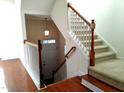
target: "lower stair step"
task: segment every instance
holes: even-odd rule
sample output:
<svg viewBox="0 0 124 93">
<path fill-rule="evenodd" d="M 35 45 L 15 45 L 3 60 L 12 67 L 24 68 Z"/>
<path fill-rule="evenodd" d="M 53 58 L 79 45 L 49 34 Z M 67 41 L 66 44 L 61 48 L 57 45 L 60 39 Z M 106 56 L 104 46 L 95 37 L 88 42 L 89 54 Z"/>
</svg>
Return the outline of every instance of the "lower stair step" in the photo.
<svg viewBox="0 0 124 93">
<path fill-rule="evenodd" d="M 94 47 L 95 53 L 107 52 L 106 51 L 108 50 L 108 46 L 106 45 L 98 45 L 100 46 L 96 46 Z"/>
<path fill-rule="evenodd" d="M 96 63 L 95 66 L 93 66 L 89 67 L 89 75 L 90 75 L 96 78 L 97 79 L 98 79 L 106 83 L 119 89 L 122 91 L 124 91 L 124 60 L 120 59 L 111 59 L 113 60 L 109 60 Z"/>
<path fill-rule="evenodd" d="M 103 52 L 101 53 L 95 54 L 95 62 L 107 60 L 114 58 L 115 58 L 115 55 L 117 55 L 113 52 Z"/>
</svg>

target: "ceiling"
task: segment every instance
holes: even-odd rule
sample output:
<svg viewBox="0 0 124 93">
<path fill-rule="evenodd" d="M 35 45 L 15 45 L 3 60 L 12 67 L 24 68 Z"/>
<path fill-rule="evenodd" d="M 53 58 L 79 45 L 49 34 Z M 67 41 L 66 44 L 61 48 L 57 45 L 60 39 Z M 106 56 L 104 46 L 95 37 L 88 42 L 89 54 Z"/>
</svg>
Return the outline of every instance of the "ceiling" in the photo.
<svg viewBox="0 0 124 93">
<path fill-rule="evenodd" d="M 40 14 L 44 15 L 52 13 L 51 12 L 53 7 L 56 0 L 21 0 L 21 10 L 27 13 L 36 14 Z"/>
</svg>

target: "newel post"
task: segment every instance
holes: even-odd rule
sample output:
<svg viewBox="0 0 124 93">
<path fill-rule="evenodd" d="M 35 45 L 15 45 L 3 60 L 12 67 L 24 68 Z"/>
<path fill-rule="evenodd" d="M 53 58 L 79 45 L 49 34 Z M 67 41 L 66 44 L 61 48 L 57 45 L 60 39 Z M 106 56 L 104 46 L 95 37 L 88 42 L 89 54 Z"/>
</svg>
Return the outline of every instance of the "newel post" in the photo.
<svg viewBox="0 0 124 93">
<path fill-rule="evenodd" d="M 40 82 L 40 88 L 42 88 L 44 83 L 43 75 L 42 70 L 42 57 L 41 53 L 42 49 L 42 45 L 40 40 L 38 40 L 38 51 L 39 63 L 39 70 Z"/>
<path fill-rule="evenodd" d="M 95 57 L 94 44 L 94 35 L 95 23 L 93 19 L 91 22 L 91 42 L 90 55 L 90 66 L 94 66 L 95 64 Z"/>
</svg>

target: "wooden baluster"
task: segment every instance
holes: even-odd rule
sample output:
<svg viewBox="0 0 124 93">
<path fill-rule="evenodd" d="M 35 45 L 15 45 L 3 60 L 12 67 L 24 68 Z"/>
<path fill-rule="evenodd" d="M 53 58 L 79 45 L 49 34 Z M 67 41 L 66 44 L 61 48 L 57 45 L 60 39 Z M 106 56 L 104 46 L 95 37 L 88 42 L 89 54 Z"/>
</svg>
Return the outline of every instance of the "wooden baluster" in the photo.
<svg viewBox="0 0 124 93">
<path fill-rule="evenodd" d="M 93 19 L 91 22 L 91 43 L 90 56 L 90 66 L 94 66 L 95 64 L 95 57 L 94 44 L 94 35 L 95 23 Z"/>
</svg>

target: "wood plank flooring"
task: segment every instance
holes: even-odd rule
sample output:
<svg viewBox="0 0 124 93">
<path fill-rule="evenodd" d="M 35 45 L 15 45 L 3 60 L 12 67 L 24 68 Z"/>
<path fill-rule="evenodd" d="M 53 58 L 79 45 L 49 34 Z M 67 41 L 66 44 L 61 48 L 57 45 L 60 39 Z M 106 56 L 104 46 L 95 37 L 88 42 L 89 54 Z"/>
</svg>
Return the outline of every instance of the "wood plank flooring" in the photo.
<svg viewBox="0 0 124 93">
<path fill-rule="evenodd" d="M 113 87 L 108 85 L 109 84 L 105 84 L 105 83 L 98 80 L 88 75 L 85 75 L 81 77 L 74 77 L 67 80 L 62 81 L 55 84 L 49 85 L 47 89 L 42 90 L 42 92 L 91 92 L 91 90 L 90 90 L 84 86 L 80 84 L 81 80 L 81 78 L 82 78 L 90 82 L 95 85 L 101 89 L 106 92 L 117 92 L 121 91 Z"/>
<path fill-rule="evenodd" d="M 73 77 L 75 78 L 66 79 L 68 80 L 61 81 L 55 84 L 48 85 L 47 89 L 42 90 L 41 92 L 88 92 L 92 91 L 90 90 L 89 89 L 85 87 L 80 84 L 80 79 L 77 77 Z"/>
<path fill-rule="evenodd" d="M 80 84 L 81 80 L 81 78 L 83 78 L 88 81 L 105 91 L 110 92 L 110 91 L 113 92 L 119 92 L 119 90 L 114 88 L 113 87 L 106 84 L 88 75 L 87 75 L 80 77 L 75 77 L 65 80 L 58 82 L 54 84 L 48 85 L 48 88 L 43 90 L 38 91 L 35 85 L 27 72 L 22 64 L 19 59 L 14 59 L 16 60 L 12 60 L 4 61 L 0 62 L 0 93 L 3 89 L 4 90 L 11 92 L 24 92 L 22 91 L 27 92 L 88 92 L 92 90 L 90 90 L 84 86 Z M 2 82 L 4 83 L 1 83 Z"/>
<path fill-rule="evenodd" d="M 0 62 L 0 68 L 3 73 L 0 73 L 1 74 L 0 76 L 0 80 L 3 76 L 5 81 L 3 82 L 5 86 L 1 87 L 0 90 L 1 92 L 3 88 L 5 90 L 6 87 L 6 91 L 13 92 L 24 92 L 22 91 L 28 92 L 32 92 L 36 90 L 37 90 L 37 89 L 32 80 L 29 76 L 24 67 L 20 61 L 19 59 L 14 59 L 16 60 L 12 60 L 4 61 Z"/>
</svg>

